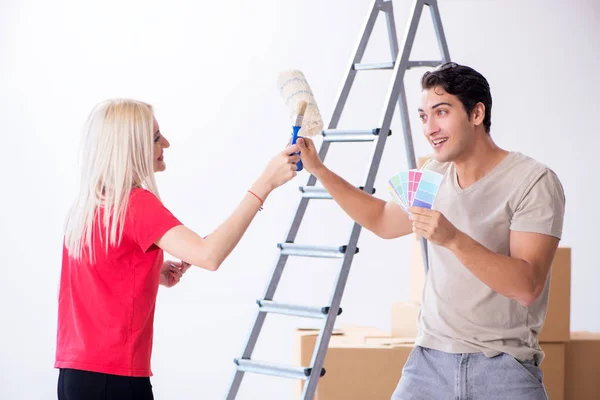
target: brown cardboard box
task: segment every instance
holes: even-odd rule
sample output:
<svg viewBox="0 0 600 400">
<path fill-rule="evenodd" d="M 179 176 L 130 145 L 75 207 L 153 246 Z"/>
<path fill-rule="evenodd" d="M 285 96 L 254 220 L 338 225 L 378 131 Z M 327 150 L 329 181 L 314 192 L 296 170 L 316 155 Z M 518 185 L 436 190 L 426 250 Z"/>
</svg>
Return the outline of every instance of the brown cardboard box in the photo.
<svg viewBox="0 0 600 400">
<path fill-rule="evenodd" d="M 366 329 L 362 335 L 356 332 L 348 334 L 335 335 L 331 337 L 324 364 L 326 374 L 320 378 L 317 388 L 315 400 L 365 400 L 389 400 L 399 381 L 404 364 L 410 352 L 413 348 L 412 339 L 406 339 L 401 342 L 390 342 L 388 338 L 376 337 L 381 332 L 375 331 L 375 336 L 371 336 Z M 306 366 L 310 364 L 317 338 L 318 332 L 297 332 L 297 357 L 296 364 Z M 300 397 L 304 382 L 299 382 L 296 399 Z"/>
<path fill-rule="evenodd" d="M 422 300 L 422 295 L 426 277 L 420 242 L 418 235 L 412 234 L 410 238 L 411 244 L 409 267 L 410 291 L 410 302 L 420 304 Z"/>
<path fill-rule="evenodd" d="M 545 354 L 545 357 L 540 366 L 543 373 L 543 382 L 550 400 L 565 400 L 565 343 L 542 343 L 541 347 Z"/>
<path fill-rule="evenodd" d="M 339 325 L 338 334 L 338 340 L 349 340 L 351 341 L 356 339 L 361 340 L 367 337 L 390 337 L 390 333 L 375 327 L 361 325 L 349 323 L 343 323 Z M 316 333 L 313 329 L 312 334 Z"/>
<path fill-rule="evenodd" d="M 423 156 L 417 158 L 417 168 L 420 169 L 429 159 L 433 157 L 434 156 Z"/>
<path fill-rule="evenodd" d="M 418 317 L 420 309 L 420 304 L 412 302 L 396 302 L 392 304 L 391 311 L 391 337 L 398 337 L 402 338 L 409 337 L 415 338 L 417 335 Z"/>
<path fill-rule="evenodd" d="M 558 248 L 551 268 L 549 301 L 546 318 L 543 326 L 538 336 L 539 342 L 565 342 L 569 340 L 570 324 L 570 320 L 571 268 L 571 249 L 567 247 Z"/>
<path fill-rule="evenodd" d="M 565 342 L 569 340 L 570 322 L 571 253 L 571 248 L 567 247 L 558 247 L 551 269 L 549 301 L 546 318 L 542 329 L 538 336 L 538 340 L 542 343 L 555 342 Z M 411 240 L 410 271 L 410 301 L 416 303 L 420 303 L 425 280 L 425 275 L 421 252 L 420 242 L 414 234 Z"/>
<path fill-rule="evenodd" d="M 571 337 L 570 341 L 566 343 L 566 357 L 565 400 L 595 400 L 600 399 L 600 333 L 580 332 L 571 332 Z"/>
<path fill-rule="evenodd" d="M 317 389 L 315 400 L 365 400 L 389 400 L 399 381 L 403 367 L 414 345 L 414 338 L 398 338 L 381 336 L 381 331 L 369 328 L 347 332 L 332 335 L 326 356 L 324 366 L 326 373 L 320 380 Z M 541 345 L 546 357 L 540 366 L 544 374 L 544 382 L 550 400 L 564 400 L 565 384 L 565 343 L 548 343 Z M 296 365 L 309 366 L 319 332 L 314 330 L 300 330 L 296 332 L 297 346 Z M 296 393 L 299 398 L 304 382 L 299 382 Z M 584 400 L 588 397 L 572 397 L 577 400 Z M 600 334 L 596 343 L 600 344 Z"/>
</svg>

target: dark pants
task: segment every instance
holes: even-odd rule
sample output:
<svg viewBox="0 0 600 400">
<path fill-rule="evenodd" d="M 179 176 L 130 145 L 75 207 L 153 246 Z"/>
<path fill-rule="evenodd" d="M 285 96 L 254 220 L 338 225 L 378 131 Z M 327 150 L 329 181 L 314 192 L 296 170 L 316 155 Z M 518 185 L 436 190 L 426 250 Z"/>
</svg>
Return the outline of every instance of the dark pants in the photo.
<svg viewBox="0 0 600 400">
<path fill-rule="evenodd" d="M 60 369 L 58 383 L 58 400 L 153 400 L 152 386 L 149 377 L 134 377 L 120 376 L 101 373 L 70 369 Z"/>
</svg>

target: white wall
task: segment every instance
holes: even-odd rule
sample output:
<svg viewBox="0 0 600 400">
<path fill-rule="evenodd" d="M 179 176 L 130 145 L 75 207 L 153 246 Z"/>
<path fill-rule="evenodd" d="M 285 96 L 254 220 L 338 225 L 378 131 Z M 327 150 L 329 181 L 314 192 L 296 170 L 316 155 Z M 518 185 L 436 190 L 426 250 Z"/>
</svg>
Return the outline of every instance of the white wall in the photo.
<svg viewBox="0 0 600 400">
<path fill-rule="evenodd" d="M 278 72 L 288 67 L 303 69 L 316 95 L 324 118 L 328 123 L 340 85 L 370 4 L 368 0 L 242 1 L 105 1 L 101 2 L 12 0 L 0 4 L 0 124 L 3 154 L 0 229 L 4 271 L 0 280 L 2 327 L 0 334 L 0 399 L 54 399 L 57 373 L 52 367 L 55 343 L 56 300 L 61 259 L 61 231 L 64 216 L 74 193 L 79 130 L 92 106 L 104 98 L 118 96 L 138 98 L 154 104 L 162 130 L 173 146 L 165 152 L 168 170 L 158 178 L 165 204 L 184 222 L 201 233 L 208 233 L 228 215 L 265 164 L 287 141 L 290 128 L 275 85 Z M 568 200 L 562 245 L 573 247 L 572 302 L 572 329 L 600 330 L 597 246 L 599 220 L 595 164 L 600 144 L 597 128 L 600 59 L 598 55 L 600 5 L 594 0 L 561 1 L 439 0 L 452 59 L 475 67 L 489 79 L 494 100 L 492 134 L 500 146 L 520 151 L 550 165 L 562 179 Z M 261 296 L 277 255 L 276 242 L 283 239 L 298 199 L 297 187 L 308 178 L 304 172 L 296 180 L 273 194 L 241 243 L 218 273 L 191 270 L 177 288 L 159 291 L 153 364 L 155 394 L 158 399 L 222 399 L 233 372 L 232 359 L 239 354 L 256 310 L 254 300 Z M 357 322 L 387 328 L 390 302 L 408 299 L 408 238 L 384 242 L 363 231 L 343 302 L 342 322 Z M 275 298 L 320 305 L 327 300 L 337 263 L 293 260 Z M 390 71 L 360 74 L 340 126 L 352 128 L 377 127 Z M 311 206 L 297 242 L 344 243 L 350 225 L 333 203 Z M 259 358 L 290 364 L 293 355 L 292 330 L 305 321 L 275 316 L 268 321 L 256 354 Z M 369 144 L 334 147 L 326 163 L 357 185 L 364 174 Z M 239 399 L 290 399 L 293 381 L 251 376 L 245 379 Z M 406 166 L 397 116 L 376 184 L 380 196 L 386 198 L 385 179 Z M 430 21 L 425 17 L 412 58 L 433 59 L 437 54 Z M 364 61 L 386 61 L 390 57 L 382 18 Z M 408 73 L 406 82 L 411 112 L 416 109 L 421 71 Z M 394 2 L 400 36 L 404 32 L 411 1 Z M 413 112 L 416 154 L 429 154 Z"/>
</svg>

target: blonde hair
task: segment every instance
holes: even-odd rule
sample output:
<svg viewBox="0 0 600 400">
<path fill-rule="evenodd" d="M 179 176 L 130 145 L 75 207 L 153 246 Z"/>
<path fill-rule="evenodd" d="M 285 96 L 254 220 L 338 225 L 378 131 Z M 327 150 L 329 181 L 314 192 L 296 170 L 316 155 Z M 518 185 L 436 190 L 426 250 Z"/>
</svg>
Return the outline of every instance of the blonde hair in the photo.
<svg viewBox="0 0 600 400">
<path fill-rule="evenodd" d="M 92 246 L 92 234 L 99 234 L 106 252 L 110 246 L 118 246 L 121 241 L 129 196 L 133 187 L 144 187 L 159 197 L 154 172 L 153 147 L 153 125 L 154 119 L 152 106 L 142 102 L 126 99 L 112 99 L 100 103 L 94 107 L 84 127 L 81 166 L 81 179 L 78 194 L 68 214 L 65 227 L 65 245 L 70 256 L 78 260 L 88 251 L 90 262 L 95 262 L 95 255 Z M 104 211 L 102 221 L 98 212 L 101 207 Z M 93 229 L 95 221 L 99 224 Z"/>
</svg>

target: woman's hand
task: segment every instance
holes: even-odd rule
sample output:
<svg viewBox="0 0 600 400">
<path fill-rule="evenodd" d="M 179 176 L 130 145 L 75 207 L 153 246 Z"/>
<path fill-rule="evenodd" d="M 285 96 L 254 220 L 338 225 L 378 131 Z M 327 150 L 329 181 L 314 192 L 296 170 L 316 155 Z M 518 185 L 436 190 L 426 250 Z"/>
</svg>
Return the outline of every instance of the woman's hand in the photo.
<svg viewBox="0 0 600 400">
<path fill-rule="evenodd" d="M 270 161 L 263 172 L 260 177 L 252 187 L 251 190 L 264 201 L 271 191 L 284 184 L 293 178 L 297 175 L 296 168 L 296 163 L 301 160 L 299 154 L 293 154 L 299 152 L 299 146 L 295 143 L 294 145 L 287 147 L 273 158 Z"/>
<path fill-rule="evenodd" d="M 179 262 L 167 260 L 163 263 L 160 274 L 160 279 L 159 284 L 168 288 L 175 286 L 180 280 L 184 273 L 188 270 L 191 265 L 183 261 Z"/>
</svg>

